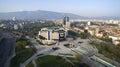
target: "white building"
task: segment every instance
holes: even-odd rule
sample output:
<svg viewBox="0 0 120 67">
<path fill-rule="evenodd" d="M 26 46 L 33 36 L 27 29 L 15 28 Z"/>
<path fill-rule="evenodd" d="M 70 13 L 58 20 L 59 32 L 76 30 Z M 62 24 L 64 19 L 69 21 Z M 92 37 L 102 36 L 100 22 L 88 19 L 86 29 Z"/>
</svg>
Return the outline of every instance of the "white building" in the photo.
<svg viewBox="0 0 120 67">
<path fill-rule="evenodd" d="M 119 24 L 119 21 L 117 20 L 109 20 L 108 22 L 112 24 Z"/>
<path fill-rule="evenodd" d="M 14 26 L 14 30 L 18 30 L 18 25 L 15 24 Z"/>
<path fill-rule="evenodd" d="M 16 17 L 13 17 L 12 20 L 15 21 L 16 21 Z"/>
<path fill-rule="evenodd" d="M 6 25 L 4 24 L 0 24 L 1 29 L 2 28 L 6 28 Z"/>
<path fill-rule="evenodd" d="M 39 31 L 38 36 L 42 43 L 45 44 L 49 44 L 57 42 L 57 41 L 66 39 L 67 31 L 66 32 L 65 28 L 53 27 L 49 27 L 51 28 L 43 28 Z"/>
<path fill-rule="evenodd" d="M 116 45 L 120 44 L 120 37 L 114 36 L 109 36 L 109 38 L 112 38 L 112 43 Z"/>
<path fill-rule="evenodd" d="M 20 29 L 23 29 L 23 24 L 20 23 L 19 26 Z"/>
<path fill-rule="evenodd" d="M 66 23 L 66 27 L 68 28 L 72 27 L 70 26 L 71 24 L 71 22 L 70 21 Z"/>
<path fill-rule="evenodd" d="M 91 24 L 90 20 L 87 24 L 88 25 L 90 26 Z"/>
<path fill-rule="evenodd" d="M 112 41 L 118 40 L 118 37 L 113 36 L 109 36 L 109 38 L 112 38 Z"/>
</svg>

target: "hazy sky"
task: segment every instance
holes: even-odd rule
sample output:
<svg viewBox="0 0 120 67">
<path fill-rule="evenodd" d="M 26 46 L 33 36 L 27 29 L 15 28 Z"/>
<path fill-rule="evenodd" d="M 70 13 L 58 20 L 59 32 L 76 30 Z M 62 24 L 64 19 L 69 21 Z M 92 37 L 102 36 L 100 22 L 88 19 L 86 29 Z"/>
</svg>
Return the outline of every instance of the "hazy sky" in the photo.
<svg viewBox="0 0 120 67">
<path fill-rule="evenodd" d="M 77 14 L 83 16 L 93 16 L 91 17 L 96 16 L 120 16 L 120 0 L 0 0 L 0 12 L 9 12 L 22 11 L 26 11 L 41 10 L 45 10 L 52 11 L 61 12 L 72 13 Z"/>
</svg>

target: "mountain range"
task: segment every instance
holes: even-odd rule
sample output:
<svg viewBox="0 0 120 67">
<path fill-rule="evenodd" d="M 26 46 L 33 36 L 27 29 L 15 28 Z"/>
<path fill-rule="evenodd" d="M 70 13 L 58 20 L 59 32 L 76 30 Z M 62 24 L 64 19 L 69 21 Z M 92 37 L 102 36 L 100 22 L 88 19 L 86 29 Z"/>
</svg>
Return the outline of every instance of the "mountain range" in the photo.
<svg viewBox="0 0 120 67">
<path fill-rule="evenodd" d="M 0 19 L 12 19 L 12 17 L 16 17 L 18 19 L 62 19 L 64 15 L 65 16 L 71 17 L 69 18 L 71 19 L 118 19 L 116 20 L 120 19 L 120 17 L 108 17 L 104 16 L 100 17 L 92 17 L 92 18 L 81 16 L 71 13 L 64 13 L 60 12 L 46 11 L 42 10 L 38 10 L 36 11 L 22 11 L 14 12 L 10 12 L 0 13 Z"/>
</svg>

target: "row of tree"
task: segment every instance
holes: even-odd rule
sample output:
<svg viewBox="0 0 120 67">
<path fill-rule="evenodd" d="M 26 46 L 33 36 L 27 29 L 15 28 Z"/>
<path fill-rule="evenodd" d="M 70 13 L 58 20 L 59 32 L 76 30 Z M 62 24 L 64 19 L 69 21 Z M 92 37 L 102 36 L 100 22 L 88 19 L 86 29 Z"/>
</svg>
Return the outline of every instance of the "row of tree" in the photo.
<svg viewBox="0 0 120 67">
<path fill-rule="evenodd" d="M 22 32 L 27 35 L 29 35 L 33 37 L 37 35 L 39 33 L 37 32 L 41 30 L 41 28 L 47 27 L 51 27 L 56 25 L 51 21 L 47 21 L 44 23 L 37 22 L 35 23 L 29 23 L 24 25 L 24 30 Z"/>
<path fill-rule="evenodd" d="M 31 44 L 28 39 L 25 38 L 25 36 L 21 36 L 17 38 L 16 45 L 16 51 L 15 49 L 16 56 L 13 58 L 12 58 L 11 62 L 10 67 L 19 67 L 21 62 L 22 64 L 24 62 L 29 58 L 36 52 L 35 48 L 31 47 L 29 48 L 25 48 L 25 46 L 30 46 Z"/>
<path fill-rule="evenodd" d="M 83 32 L 80 32 L 80 33 L 70 30 L 68 30 L 68 34 L 74 36 L 82 38 L 80 39 L 84 39 L 88 38 L 87 33 Z"/>
<path fill-rule="evenodd" d="M 120 45 L 118 45 L 116 46 L 110 43 L 102 43 L 102 42 L 98 44 L 98 43 L 93 42 L 89 43 L 93 45 L 97 47 L 96 48 L 100 51 L 98 52 L 102 54 L 105 56 L 114 60 L 118 62 L 120 62 L 120 51 L 119 53 L 120 49 Z"/>
</svg>

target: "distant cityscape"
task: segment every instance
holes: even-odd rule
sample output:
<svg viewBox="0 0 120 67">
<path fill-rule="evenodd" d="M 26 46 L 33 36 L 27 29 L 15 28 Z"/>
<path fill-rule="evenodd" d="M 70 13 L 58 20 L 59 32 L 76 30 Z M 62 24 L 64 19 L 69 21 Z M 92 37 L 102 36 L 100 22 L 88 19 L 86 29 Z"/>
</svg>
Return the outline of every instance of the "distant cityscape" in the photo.
<svg viewBox="0 0 120 67">
<path fill-rule="evenodd" d="M 49 62 L 43 61 L 41 61 L 41 58 L 48 57 L 59 57 L 65 61 L 61 62 L 60 61 L 62 60 L 58 59 L 51 60 L 52 61 L 57 61 L 54 66 L 60 65 L 61 67 L 63 62 L 67 62 L 62 66 L 69 67 L 95 67 L 119 67 L 120 65 L 120 56 L 119 52 L 120 44 L 120 20 L 107 20 L 79 19 L 72 19 L 71 20 L 69 16 L 63 16 L 63 18 L 61 19 L 48 19 L 26 20 L 20 20 L 16 17 L 15 16 L 8 20 L 0 20 L 0 54 L 0 58 L 1 62 L 0 63 L 0 67 L 38 67 L 40 66 L 47 67 L 53 63 L 50 64 L 50 60 L 46 59 L 43 60 L 48 60 Z M 47 63 L 45 64 L 41 64 L 40 62 Z M 60 63 L 62 64 L 57 64 Z"/>
<path fill-rule="evenodd" d="M 120 6 L 120 0 L 0 0 L 0 67 L 120 67 L 120 9 L 119 4 Z"/>
</svg>

